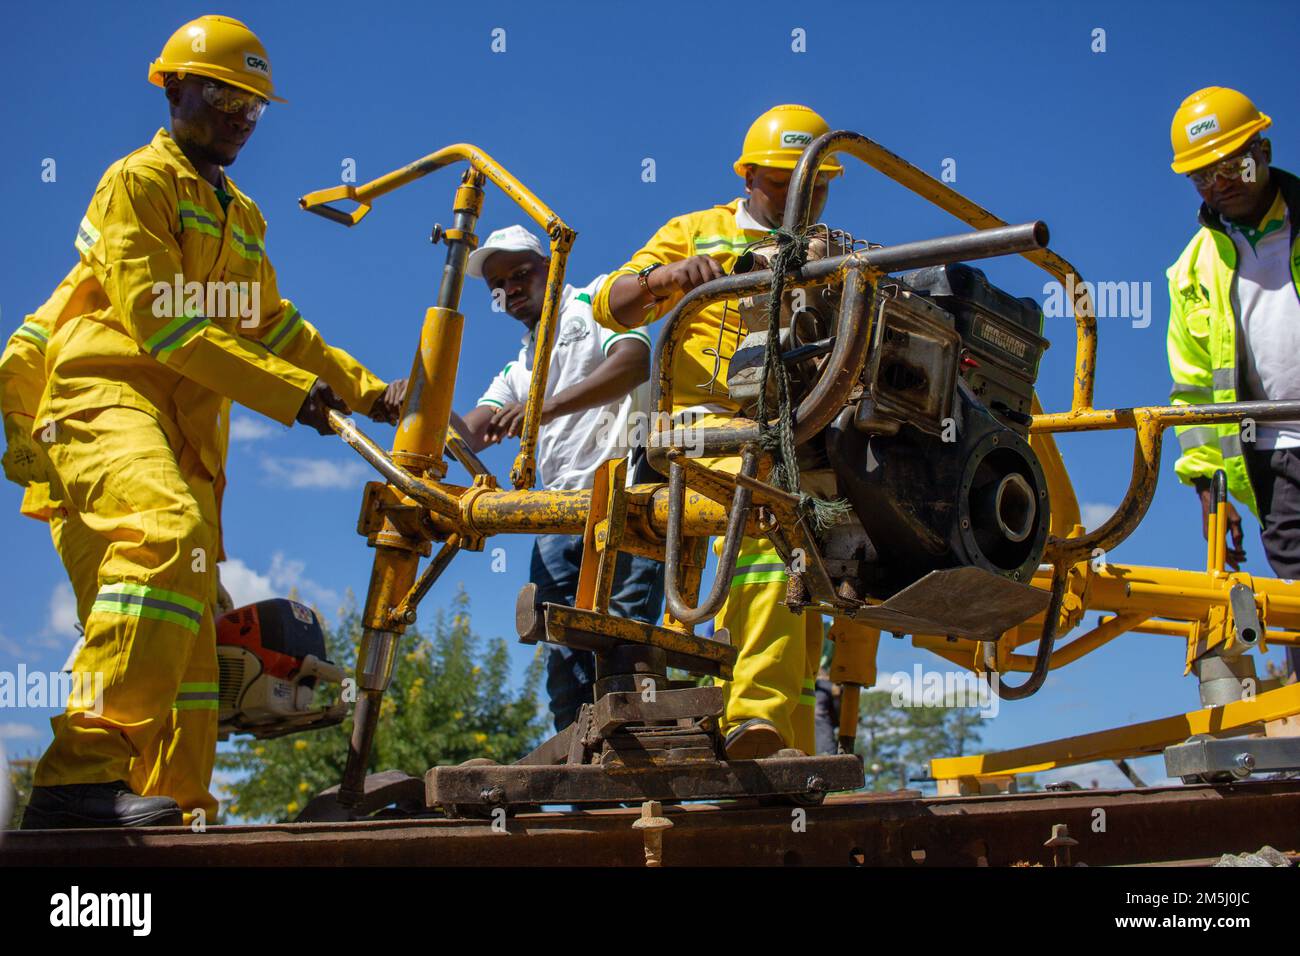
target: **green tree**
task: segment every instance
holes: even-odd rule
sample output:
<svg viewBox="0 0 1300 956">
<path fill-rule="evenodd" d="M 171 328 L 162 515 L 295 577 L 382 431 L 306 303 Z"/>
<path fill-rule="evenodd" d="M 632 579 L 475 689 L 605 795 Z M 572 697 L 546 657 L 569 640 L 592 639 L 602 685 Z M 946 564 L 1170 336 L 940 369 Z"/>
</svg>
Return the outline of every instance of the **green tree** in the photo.
<svg viewBox="0 0 1300 956">
<path fill-rule="evenodd" d="M 861 696 L 857 754 L 863 759 L 867 790 L 888 791 L 907 787 L 909 779 L 929 777 L 929 761 L 935 757 L 963 756 L 980 741 L 983 727 L 977 708 L 922 706 L 903 707 L 893 704 L 891 692 L 883 690 L 866 690 Z"/>
<path fill-rule="evenodd" d="M 33 756 L 26 758 L 10 758 L 8 762 L 8 785 L 12 788 L 13 806 L 7 828 L 18 829 L 32 788 L 37 759 Z"/>
<path fill-rule="evenodd" d="M 875 791 L 897 790 L 901 785 L 902 756 L 901 749 L 904 742 L 905 720 L 903 709 L 893 705 L 889 691 L 877 690 L 864 690 L 860 699 L 859 729 L 856 752 L 863 759 L 866 788 Z"/>
<path fill-rule="evenodd" d="M 908 778 L 928 778 L 930 774 L 929 762 L 935 758 L 964 756 L 972 746 L 979 743 L 982 735 L 982 724 L 978 709 L 969 707 L 925 706 L 914 706 L 905 709 L 905 720 L 903 756 L 908 765 Z"/>
<path fill-rule="evenodd" d="M 471 631 L 468 597 L 461 591 L 446 610 L 438 611 L 431 636 L 408 630 L 399 647 L 391 686 L 385 695 L 368 771 L 399 770 L 420 777 L 432 766 L 456 764 L 477 756 L 508 764 L 540 743 L 548 723 L 537 696 L 543 663 L 540 653 L 529 666 L 522 687 L 510 687 L 507 645 L 503 638 L 485 641 Z M 352 722 L 350 717 L 339 726 L 267 740 L 238 738 L 232 751 L 218 755 L 217 769 L 237 776 L 225 792 L 229 814 L 252 820 L 291 820 L 315 794 L 338 783 L 345 765 Z M 332 660 L 351 672 L 361 634 L 359 614 L 350 610 L 336 630 L 326 629 L 327 649 Z M 339 688 L 331 687 L 318 690 L 319 704 L 326 705 Z"/>
</svg>

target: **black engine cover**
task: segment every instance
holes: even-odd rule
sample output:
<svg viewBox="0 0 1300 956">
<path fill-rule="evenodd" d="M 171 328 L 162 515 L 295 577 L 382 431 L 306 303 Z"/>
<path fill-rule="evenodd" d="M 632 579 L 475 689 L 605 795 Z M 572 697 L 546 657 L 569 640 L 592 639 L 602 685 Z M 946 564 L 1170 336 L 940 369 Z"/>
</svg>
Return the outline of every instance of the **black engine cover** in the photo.
<svg viewBox="0 0 1300 956">
<path fill-rule="evenodd" d="M 862 563 L 861 584 L 868 595 L 885 598 L 934 570 L 970 564 L 1028 584 L 1045 547 L 1050 515 L 1047 485 L 1037 458 L 1024 438 L 998 420 L 974 396 L 964 381 L 958 384 L 952 428 L 937 437 L 905 424 L 893 436 L 863 431 L 854 426 L 854 407 L 847 408 L 826 431 L 827 454 L 843 495 L 849 499 L 875 551 L 878 560 Z"/>
</svg>

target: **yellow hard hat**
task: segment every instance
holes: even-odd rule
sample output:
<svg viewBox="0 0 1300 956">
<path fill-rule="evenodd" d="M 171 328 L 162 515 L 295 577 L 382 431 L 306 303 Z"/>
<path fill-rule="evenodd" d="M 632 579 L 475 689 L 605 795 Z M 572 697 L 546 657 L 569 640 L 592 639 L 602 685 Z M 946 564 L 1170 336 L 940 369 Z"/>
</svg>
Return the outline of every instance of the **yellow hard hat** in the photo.
<svg viewBox="0 0 1300 956">
<path fill-rule="evenodd" d="M 1240 148 L 1255 135 L 1271 125 L 1271 118 L 1260 112 L 1249 98 L 1235 90 L 1222 87 L 1208 87 L 1195 92 L 1184 100 L 1174 115 L 1170 134 L 1174 157 L 1171 166 L 1174 172 L 1183 174 L 1211 164 L 1229 155 Z"/>
<path fill-rule="evenodd" d="M 241 21 L 226 16 L 204 15 L 183 25 L 167 41 L 159 57 L 150 64 L 149 82 L 163 87 L 165 75 L 172 73 L 193 74 L 211 78 L 277 102 L 287 102 L 274 93 L 270 61 L 266 49 L 256 35 Z"/>
<path fill-rule="evenodd" d="M 745 176 L 745 166 L 754 165 L 782 169 L 793 169 L 804 149 L 819 136 L 829 131 L 829 125 L 816 111 L 801 105 L 788 104 L 774 107 L 760 115 L 750 127 L 745 137 L 741 155 L 732 166 L 738 175 Z M 833 156 L 822 164 L 821 171 L 829 173 L 832 177 L 844 172 L 842 167 Z"/>
</svg>

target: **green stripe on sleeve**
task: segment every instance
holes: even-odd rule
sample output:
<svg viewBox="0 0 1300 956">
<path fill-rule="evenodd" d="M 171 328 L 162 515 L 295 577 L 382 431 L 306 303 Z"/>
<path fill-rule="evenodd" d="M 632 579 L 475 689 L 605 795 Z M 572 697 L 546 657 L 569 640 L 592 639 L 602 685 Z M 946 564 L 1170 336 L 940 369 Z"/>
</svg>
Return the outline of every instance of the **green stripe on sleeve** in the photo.
<svg viewBox="0 0 1300 956">
<path fill-rule="evenodd" d="M 13 334 L 13 336 L 19 338 L 29 341 L 38 346 L 43 353 L 48 342 L 48 337 L 40 326 L 29 322 L 24 322 Z"/>
</svg>

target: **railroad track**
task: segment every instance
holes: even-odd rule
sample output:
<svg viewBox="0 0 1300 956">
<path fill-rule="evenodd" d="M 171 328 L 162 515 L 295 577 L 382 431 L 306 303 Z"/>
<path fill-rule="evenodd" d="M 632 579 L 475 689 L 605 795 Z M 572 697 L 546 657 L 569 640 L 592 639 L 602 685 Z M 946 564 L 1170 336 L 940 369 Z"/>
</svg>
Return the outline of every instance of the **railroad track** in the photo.
<svg viewBox="0 0 1300 956">
<path fill-rule="evenodd" d="M 923 797 L 917 792 L 835 794 L 816 807 L 765 806 L 744 802 L 671 806 L 662 813 L 673 825 L 660 833 L 663 866 L 689 865 L 1048 866 L 1083 863 L 1092 866 L 1211 862 L 1221 854 L 1254 850 L 1267 843 L 1288 854 L 1300 850 L 1300 780 L 1116 790 L 1097 790 L 958 797 Z M 4 833 L 0 846 L 0 866 L 313 866 L 402 865 L 481 866 L 644 865 L 646 830 L 632 827 L 642 814 L 639 808 L 522 814 L 497 821 L 426 818 L 372 819 L 358 822 L 215 826 L 197 833 L 185 828 Z M 1075 844 L 1061 846 L 1062 824 Z"/>
</svg>

